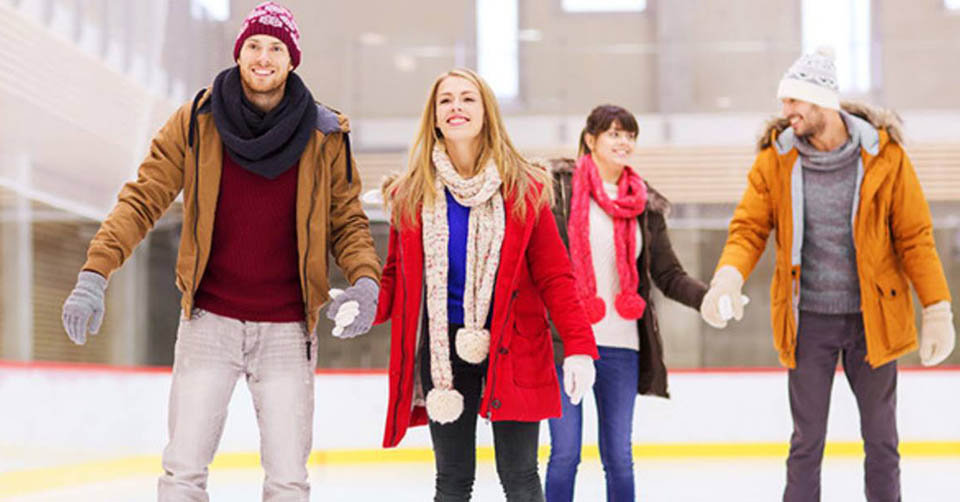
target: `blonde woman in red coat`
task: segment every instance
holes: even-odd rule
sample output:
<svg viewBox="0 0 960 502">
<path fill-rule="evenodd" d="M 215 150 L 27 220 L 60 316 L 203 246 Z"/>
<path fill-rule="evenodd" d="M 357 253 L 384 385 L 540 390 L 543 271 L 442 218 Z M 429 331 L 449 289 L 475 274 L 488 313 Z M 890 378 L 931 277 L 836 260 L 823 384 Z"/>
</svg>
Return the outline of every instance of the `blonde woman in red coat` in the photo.
<svg viewBox="0 0 960 502">
<path fill-rule="evenodd" d="M 564 376 L 566 392 L 577 397 L 592 385 L 597 348 L 575 290 L 571 266 L 550 210 L 551 188 L 546 170 L 521 158 L 507 136 L 494 95 L 484 80 L 470 70 L 458 69 L 440 75 L 432 85 L 406 171 L 384 187 L 384 199 L 391 215 L 388 257 L 381 285 L 377 322 L 392 321 L 389 403 L 383 446 L 397 446 L 408 427 L 429 423 L 436 460 L 436 501 L 469 500 L 474 479 L 477 416 L 491 420 L 498 472 L 508 502 L 544 499 L 536 464 L 540 420 L 561 415 L 560 389 L 554 365 L 548 311 L 563 339 L 569 370 Z"/>
</svg>

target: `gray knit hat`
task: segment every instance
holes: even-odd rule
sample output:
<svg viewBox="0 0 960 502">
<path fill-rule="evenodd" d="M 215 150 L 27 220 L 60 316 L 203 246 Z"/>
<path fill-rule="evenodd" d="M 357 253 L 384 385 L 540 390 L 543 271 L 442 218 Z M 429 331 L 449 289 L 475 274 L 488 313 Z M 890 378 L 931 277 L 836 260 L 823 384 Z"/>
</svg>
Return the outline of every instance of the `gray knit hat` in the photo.
<svg viewBox="0 0 960 502">
<path fill-rule="evenodd" d="M 839 110 L 839 92 L 834 51 L 828 47 L 820 47 L 815 53 L 802 55 L 788 70 L 780 82 L 777 95 L 778 99 L 790 98 L 809 102 L 825 108 Z"/>
</svg>

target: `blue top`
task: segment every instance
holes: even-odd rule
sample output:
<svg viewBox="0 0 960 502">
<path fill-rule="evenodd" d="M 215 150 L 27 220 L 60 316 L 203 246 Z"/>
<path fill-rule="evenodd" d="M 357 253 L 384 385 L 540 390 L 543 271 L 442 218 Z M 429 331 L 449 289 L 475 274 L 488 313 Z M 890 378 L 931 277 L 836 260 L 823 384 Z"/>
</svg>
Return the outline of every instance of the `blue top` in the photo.
<svg viewBox="0 0 960 502">
<path fill-rule="evenodd" d="M 465 287 L 466 269 L 466 253 L 468 234 L 470 209 L 458 203 L 448 190 L 444 190 L 447 203 L 447 218 L 449 230 L 448 253 L 448 323 L 464 325 L 463 299 Z"/>
</svg>

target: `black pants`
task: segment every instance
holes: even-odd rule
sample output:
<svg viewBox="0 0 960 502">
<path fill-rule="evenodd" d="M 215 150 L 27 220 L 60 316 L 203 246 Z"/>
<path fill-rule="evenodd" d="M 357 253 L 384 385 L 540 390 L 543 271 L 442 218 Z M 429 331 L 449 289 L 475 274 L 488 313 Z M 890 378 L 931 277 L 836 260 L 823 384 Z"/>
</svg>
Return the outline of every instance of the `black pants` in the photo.
<svg viewBox="0 0 960 502">
<path fill-rule="evenodd" d="M 801 311 L 796 352 L 796 367 L 788 372 L 789 395 L 794 427 L 787 467 L 787 482 L 783 498 L 784 502 L 819 502 L 821 498 L 821 467 L 825 443 L 832 386 L 838 359 L 842 362 L 845 375 L 857 401 L 865 455 L 864 470 L 866 499 L 871 502 L 896 502 L 901 501 L 896 404 L 897 365 L 895 361 L 873 369 L 866 361 L 866 344 L 862 317 L 860 313 L 832 315 Z"/>
<path fill-rule="evenodd" d="M 429 423 L 437 470 L 434 502 L 457 502 L 470 500 L 475 477 L 476 461 L 476 427 L 487 362 L 476 365 L 465 362 L 456 355 L 454 337 L 459 325 L 451 325 L 449 331 L 454 388 L 462 394 L 464 399 L 464 411 L 456 421 L 447 424 Z M 544 500 L 538 470 L 537 456 L 539 433 L 539 422 L 497 421 L 492 423 L 497 472 L 508 502 L 540 502 Z M 421 378 L 425 396 L 433 387 L 430 370 L 429 344 L 425 340 L 420 349 Z"/>
</svg>

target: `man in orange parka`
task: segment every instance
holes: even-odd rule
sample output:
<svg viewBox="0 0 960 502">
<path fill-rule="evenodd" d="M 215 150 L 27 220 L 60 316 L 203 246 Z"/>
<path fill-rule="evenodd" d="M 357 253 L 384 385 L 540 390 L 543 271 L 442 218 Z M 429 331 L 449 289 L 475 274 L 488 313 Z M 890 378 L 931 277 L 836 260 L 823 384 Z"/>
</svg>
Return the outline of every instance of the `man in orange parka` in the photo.
<svg viewBox="0 0 960 502">
<path fill-rule="evenodd" d="M 718 328 L 727 325 L 719 304 L 729 300 L 734 319 L 742 317 L 741 287 L 763 252 L 771 230 L 776 232 L 776 266 L 771 287 L 771 312 L 774 341 L 781 363 L 788 367 L 789 396 L 794 425 L 783 501 L 820 501 L 820 475 L 832 383 L 839 356 L 858 404 L 865 452 L 866 497 L 872 502 L 900 501 L 898 438 L 896 424 L 896 359 L 919 347 L 908 277 L 924 306 L 919 346 L 922 364 L 937 365 L 951 353 L 955 339 L 949 291 L 934 243 L 930 211 L 912 165 L 903 148 L 899 118 L 891 112 L 853 103 L 840 104 L 832 51 L 825 49 L 798 59 L 781 80 L 778 92 L 783 117 L 771 122 L 760 140 L 759 153 L 749 174 L 747 189 L 734 213 L 725 246 L 700 311 L 705 321 Z"/>
</svg>

